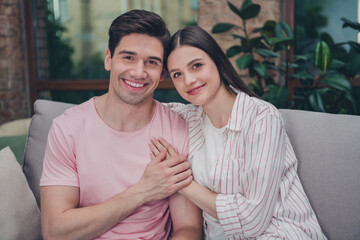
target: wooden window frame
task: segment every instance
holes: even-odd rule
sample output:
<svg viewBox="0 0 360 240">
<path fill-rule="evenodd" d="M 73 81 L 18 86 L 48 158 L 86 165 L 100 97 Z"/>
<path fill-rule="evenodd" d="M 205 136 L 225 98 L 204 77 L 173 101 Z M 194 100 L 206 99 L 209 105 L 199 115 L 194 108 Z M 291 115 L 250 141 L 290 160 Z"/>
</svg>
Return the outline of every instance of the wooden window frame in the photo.
<svg viewBox="0 0 360 240">
<path fill-rule="evenodd" d="M 29 84 L 29 90 L 31 107 L 37 98 L 39 91 L 48 90 L 107 90 L 109 85 L 109 79 L 89 80 L 60 80 L 48 81 L 50 80 L 40 81 L 37 80 L 36 65 L 36 54 L 33 23 L 32 8 L 32 0 L 23 0 L 25 12 L 25 27 L 27 47 L 28 80 Z M 295 0 L 284 0 L 285 16 L 285 20 L 293 30 L 295 27 Z M 170 79 L 165 79 L 159 83 L 158 89 L 174 89 L 174 85 Z M 291 96 L 293 96 L 295 88 L 301 87 L 300 81 L 296 79 L 289 82 L 288 87 Z M 360 87 L 360 76 L 357 76 L 351 80 L 354 87 Z"/>
<path fill-rule="evenodd" d="M 38 81 L 37 77 L 36 56 L 36 47 L 34 35 L 34 30 L 33 23 L 34 21 L 32 11 L 32 0 L 23 0 L 24 7 L 25 21 L 25 29 L 27 48 L 28 81 L 29 85 L 29 93 L 30 103 L 32 107 L 38 96 L 38 91 L 57 90 L 70 90 L 68 91 L 77 90 L 107 90 L 109 86 L 109 79 L 87 80 L 81 79 L 73 80 L 69 80 L 65 79 L 61 80 L 48 80 Z M 159 85 L 157 89 L 175 89 L 171 79 L 165 79 L 159 82 Z"/>
</svg>

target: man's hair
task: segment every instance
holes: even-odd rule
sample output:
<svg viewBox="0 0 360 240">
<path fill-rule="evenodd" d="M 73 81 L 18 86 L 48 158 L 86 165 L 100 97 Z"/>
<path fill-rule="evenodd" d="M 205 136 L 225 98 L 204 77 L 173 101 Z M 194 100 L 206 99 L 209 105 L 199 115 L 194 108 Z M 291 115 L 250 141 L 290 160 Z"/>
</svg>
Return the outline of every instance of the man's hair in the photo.
<svg viewBox="0 0 360 240">
<path fill-rule="evenodd" d="M 244 92 L 252 96 L 256 96 L 242 80 L 234 68 L 231 63 L 215 40 L 212 36 L 200 27 L 196 26 L 189 26 L 177 32 L 172 36 L 169 47 L 169 54 L 178 47 L 183 46 L 189 46 L 194 47 L 200 49 L 206 53 L 212 60 L 215 64 L 219 73 L 220 81 L 224 83 L 225 87 L 231 92 L 234 90 L 231 87 Z"/>
<path fill-rule="evenodd" d="M 163 46 L 164 50 L 164 62 L 168 52 L 168 46 L 170 39 L 170 34 L 163 19 L 156 13 L 144 10 L 132 10 L 125 13 L 114 19 L 109 29 L 109 36 L 108 47 L 110 51 L 112 57 L 113 57 L 115 49 L 118 45 L 123 37 L 133 33 L 144 34 L 154 37 L 160 40 Z"/>
</svg>

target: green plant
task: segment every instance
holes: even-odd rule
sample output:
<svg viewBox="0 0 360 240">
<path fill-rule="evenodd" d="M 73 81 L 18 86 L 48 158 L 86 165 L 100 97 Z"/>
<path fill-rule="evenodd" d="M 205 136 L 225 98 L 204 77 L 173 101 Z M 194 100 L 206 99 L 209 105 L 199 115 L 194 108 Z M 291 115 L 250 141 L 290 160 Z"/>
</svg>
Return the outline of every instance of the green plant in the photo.
<svg viewBox="0 0 360 240">
<path fill-rule="evenodd" d="M 294 42 L 294 33 L 290 26 L 284 22 L 266 21 L 262 27 L 250 31 L 247 26 L 247 21 L 258 16 L 260 12 L 260 5 L 254 3 L 250 0 L 245 0 L 239 9 L 228 1 L 229 8 L 241 19 L 240 25 L 228 23 L 218 23 L 213 27 L 212 33 L 223 33 L 231 30 L 237 32 L 232 34 L 235 39 L 239 39 L 240 43 L 227 49 L 226 54 L 229 58 L 236 57 L 236 66 L 241 70 L 247 70 L 252 80 L 249 87 L 262 98 L 272 103 L 279 108 L 293 108 L 325 112 L 358 114 L 359 103 L 354 96 L 355 91 L 349 79 L 353 78 L 360 70 L 359 44 L 355 42 L 350 42 L 334 44 L 331 37 L 327 34 L 322 34 L 313 51 L 306 55 L 294 55 L 292 49 Z M 288 84 L 292 81 L 299 81 L 300 86 L 295 89 L 293 98 L 289 98 Z M 358 31 L 360 25 L 343 18 L 344 27 L 350 27 Z M 351 50 L 346 51 L 343 47 L 346 43 Z"/>
</svg>

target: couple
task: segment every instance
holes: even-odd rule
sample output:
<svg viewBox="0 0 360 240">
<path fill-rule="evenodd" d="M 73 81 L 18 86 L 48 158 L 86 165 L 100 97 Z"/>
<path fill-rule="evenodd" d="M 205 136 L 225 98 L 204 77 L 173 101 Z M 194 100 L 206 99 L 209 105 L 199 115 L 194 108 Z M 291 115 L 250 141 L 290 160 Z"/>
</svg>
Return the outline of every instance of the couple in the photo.
<svg viewBox="0 0 360 240">
<path fill-rule="evenodd" d="M 286 133 L 279 112 L 271 105 L 257 98 L 240 79 L 232 66 L 213 38 L 199 27 L 188 27 L 178 32 L 171 38 L 164 22 L 157 14 L 141 10 L 131 10 L 115 19 L 109 28 L 109 43 L 105 58 L 105 69 L 111 72 L 108 93 L 67 110 L 53 121 L 49 134 L 45 155 L 43 173 L 40 181 L 41 194 L 42 228 L 44 239 L 203 239 L 325 239 L 303 189 L 296 172 L 297 161 Z M 153 93 L 165 74 L 166 67 L 177 90 L 183 98 L 192 103 L 188 105 L 173 103 L 166 107 L 153 99 Z"/>
</svg>

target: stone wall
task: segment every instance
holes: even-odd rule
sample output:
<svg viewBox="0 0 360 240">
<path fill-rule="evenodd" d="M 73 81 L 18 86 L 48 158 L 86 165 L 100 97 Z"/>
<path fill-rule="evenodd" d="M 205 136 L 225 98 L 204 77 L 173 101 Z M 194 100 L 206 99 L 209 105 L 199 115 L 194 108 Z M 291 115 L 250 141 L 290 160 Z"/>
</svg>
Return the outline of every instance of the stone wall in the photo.
<svg viewBox="0 0 360 240">
<path fill-rule="evenodd" d="M 26 57 L 23 37 L 24 32 L 22 16 L 22 0 L 0 0 L 0 82 L 0 124 L 11 120 L 28 117 L 30 113 L 28 103 L 28 91 L 25 70 L 26 72 Z"/>
</svg>

